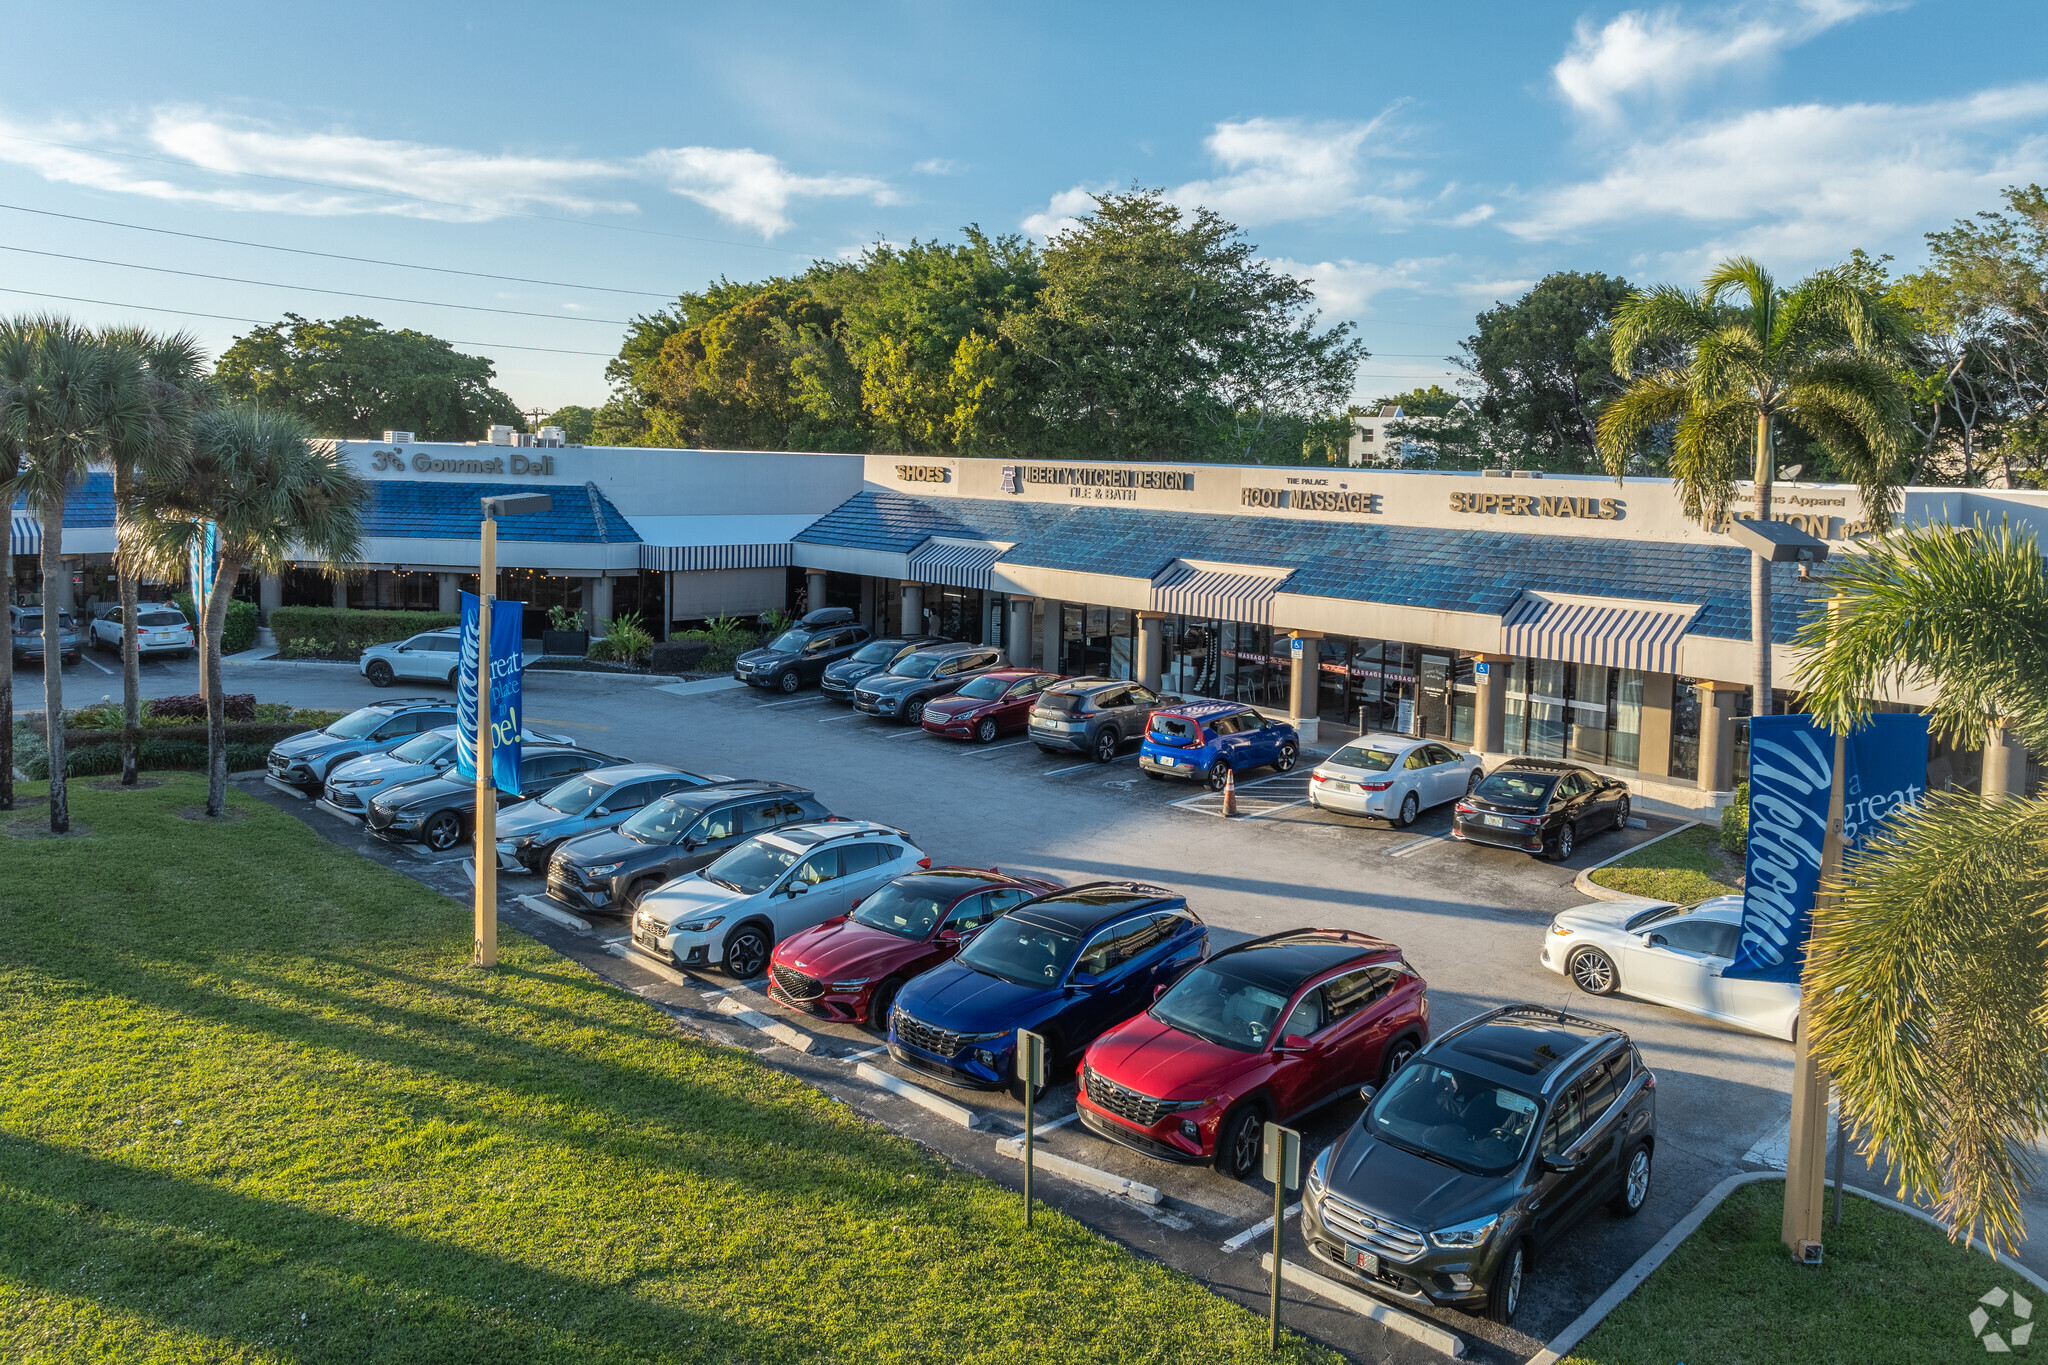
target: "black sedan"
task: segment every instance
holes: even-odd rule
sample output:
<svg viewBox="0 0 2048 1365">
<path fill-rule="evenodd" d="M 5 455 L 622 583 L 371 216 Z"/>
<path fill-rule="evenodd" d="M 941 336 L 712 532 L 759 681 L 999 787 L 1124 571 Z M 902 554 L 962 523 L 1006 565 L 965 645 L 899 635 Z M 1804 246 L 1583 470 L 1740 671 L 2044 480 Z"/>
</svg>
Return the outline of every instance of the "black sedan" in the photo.
<svg viewBox="0 0 2048 1365">
<path fill-rule="evenodd" d="M 672 794 L 643 808 L 616 828 L 580 836 L 558 846 L 547 868 L 547 893 L 550 899 L 579 912 L 613 912 L 634 909 L 643 895 L 666 882 L 710 863 L 748 837 L 785 825 L 828 820 L 832 817 L 811 791 L 787 784 L 756 779 L 711 784 Z"/>
<path fill-rule="evenodd" d="M 1604 830 L 1626 830 L 1630 814 L 1630 798 L 1626 783 L 1565 762 L 1535 759 L 1514 759 L 1500 765 L 1455 807 L 1452 832 L 1456 839 L 1521 850 L 1559 861 L 1570 857 L 1581 838 Z"/>
<path fill-rule="evenodd" d="M 374 837 L 420 843 L 437 852 L 449 851 L 467 839 L 475 821 L 476 791 L 475 781 L 458 777 L 452 768 L 444 774 L 401 784 L 374 798 L 368 806 L 364 823 Z M 522 746 L 519 795 L 498 794 L 499 808 L 539 796 L 573 775 L 593 769 L 622 765 L 629 761 L 573 745 L 526 745 Z"/>
<path fill-rule="evenodd" d="M 957 644 L 913 651 L 885 670 L 860 682 L 853 693 L 856 710 L 909 725 L 920 724 L 927 702 L 953 693 L 973 677 L 1007 666 L 1001 650 L 992 646 Z"/>
<path fill-rule="evenodd" d="M 764 646 L 740 655 L 734 664 L 733 677 L 752 686 L 771 687 L 788 694 L 819 682 L 827 666 L 852 654 L 871 639 L 871 631 L 854 623 L 852 611 L 842 608 L 827 608 L 812 612 Z"/>
<path fill-rule="evenodd" d="M 861 681 L 885 670 L 907 655 L 918 650 L 955 642 L 938 636 L 903 636 L 873 639 L 848 656 L 828 666 L 823 672 L 820 684 L 821 693 L 850 704 L 856 685 Z"/>
</svg>

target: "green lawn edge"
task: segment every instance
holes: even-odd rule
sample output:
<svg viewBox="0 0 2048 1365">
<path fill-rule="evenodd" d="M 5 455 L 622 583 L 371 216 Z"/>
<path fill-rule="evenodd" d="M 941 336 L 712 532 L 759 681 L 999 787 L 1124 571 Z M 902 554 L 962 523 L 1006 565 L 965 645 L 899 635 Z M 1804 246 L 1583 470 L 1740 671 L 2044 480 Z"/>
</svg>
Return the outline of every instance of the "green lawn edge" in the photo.
<svg viewBox="0 0 2048 1365">
<path fill-rule="evenodd" d="M 1738 888 L 1717 878 L 1727 875 L 1728 862 L 1719 845 L 1718 830 L 1710 826 L 1693 826 L 1644 846 L 1588 874 L 1593 883 L 1624 894 L 1685 904 L 1718 895 L 1737 893 Z"/>
<path fill-rule="evenodd" d="M 653 1007 L 510 930 L 493 974 L 468 967 L 469 911 L 238 792 L 231 824 L 195 823 L 204 781 L 174 775 L 146 791 L 70 790 L 81 839 L 0 838 L 0 1360 L 50 1361 L 968 1361 L 1238 1362 L 1267 1359 L 1263 1318 L 1047 1208 L 1026 1235 L 1015 1194 L 958 1170 L 746 1052 L 695 1040 Z M 1337 1354 L 1288 1336 L 1279 1359 L 1335 1363 Z M 38 820 L 34 787 L 0 824 Z"/>
</svg>

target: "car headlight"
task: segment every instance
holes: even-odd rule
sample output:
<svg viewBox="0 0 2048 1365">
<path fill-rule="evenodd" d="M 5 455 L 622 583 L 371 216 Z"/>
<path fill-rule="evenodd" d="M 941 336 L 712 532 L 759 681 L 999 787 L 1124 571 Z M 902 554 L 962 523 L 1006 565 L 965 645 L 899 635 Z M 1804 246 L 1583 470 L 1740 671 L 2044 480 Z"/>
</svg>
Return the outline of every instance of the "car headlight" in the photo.
<svg viewBox="0 0 2048 1365">
<path fill-rule="evenodd" d="M 1550 927 L 1550 933 L 1560 936 L 1570 936 L 1574 932 L 1572 929 L 1553 923 Z"/>
<path fill-rule="evenodd" d="M 608 864 L 600 865 L 584 869 L 585 875 L 595 877 L 605 877 L 614 874 L 622 865 L 621 861 Z"/>
<path fill-rule="evenodd" d="M 1308 1173 L 1307 1186 L 1309 1193 L 1320 1199 L 1327 1189 L 1327 1173 L 1331 1155 L 1334 1148 L 1326 1147 L 1314 1160 Z"/>
<path fill-rule="evenodd" d="M 1442 1249 L 1475 1249 L 1483 1245 L 1499 1222 L 1499 1214 L 1484 1219 L 1431 1231 L 1429 1236 L 1432 1243 Z"/>
<path fill-rule="evenodd" d="M 417 812 L 400 812 L 394 815 L 392 823 L 395 827 L 408 828 L 419 825 L 422 818 Z"/>
<path fill-rule="evenodd" d="M 686 933 L 704 932 L 716 928 L 722 921 L 724 916 L 710 916 L 691 920 L 672 923 L 669 927 L 669 932 Z"/>
<path fill-rule="evenodd" d="M 847 980 L 829 982 L 831 988 L 835 990 L 846 990 L 857 989 L 870 983 L 875 978 L 859 978 Z"/>
</svg>

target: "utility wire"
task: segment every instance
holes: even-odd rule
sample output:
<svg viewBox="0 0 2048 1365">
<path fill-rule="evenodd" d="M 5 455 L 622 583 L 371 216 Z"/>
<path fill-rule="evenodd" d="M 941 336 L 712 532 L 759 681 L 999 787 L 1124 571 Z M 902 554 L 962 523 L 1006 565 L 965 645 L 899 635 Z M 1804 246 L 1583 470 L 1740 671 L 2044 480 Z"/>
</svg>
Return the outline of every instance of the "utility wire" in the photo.
<svg viewBox="0 0 2048 1365">
<path fill-rule="evenodd" d="M 0 293 L 111 307 L 268 326 L 275 320 L 247 317 L 73 296 L 0 286 Z M 449 341 L 450 346 L 464 346 L 490 350 L 512 350 L 613 359 L 616 353 L 540 347 L 491 342 Z"/>
<path fill-rule="evenodd" d="M 318 293 L 350 298 L 523 317 L 623 326 L 630 325 L 623 320 L 500 308 L 395 297 L 309 286 L 293 285 L 89 257 L 0 244 L 0 250 L 99 265 L 268 288 Z"/>
</svg>

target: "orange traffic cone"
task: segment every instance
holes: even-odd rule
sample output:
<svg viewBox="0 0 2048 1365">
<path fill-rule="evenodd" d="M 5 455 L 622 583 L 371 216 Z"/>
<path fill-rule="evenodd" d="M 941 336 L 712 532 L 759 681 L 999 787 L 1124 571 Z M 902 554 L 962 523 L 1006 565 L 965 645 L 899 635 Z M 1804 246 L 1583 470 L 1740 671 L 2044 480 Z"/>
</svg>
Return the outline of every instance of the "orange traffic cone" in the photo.
<svg viewBox="0 0 2048 1365">
<path fill-rule="evenodd" d="M 1225 784 L 1223 790 L 1222 813 L 1224 817 L 1235 817 L 1238 813 L 1234 784 L 1234 771 L 1226 768 Z"/>
</svg>

